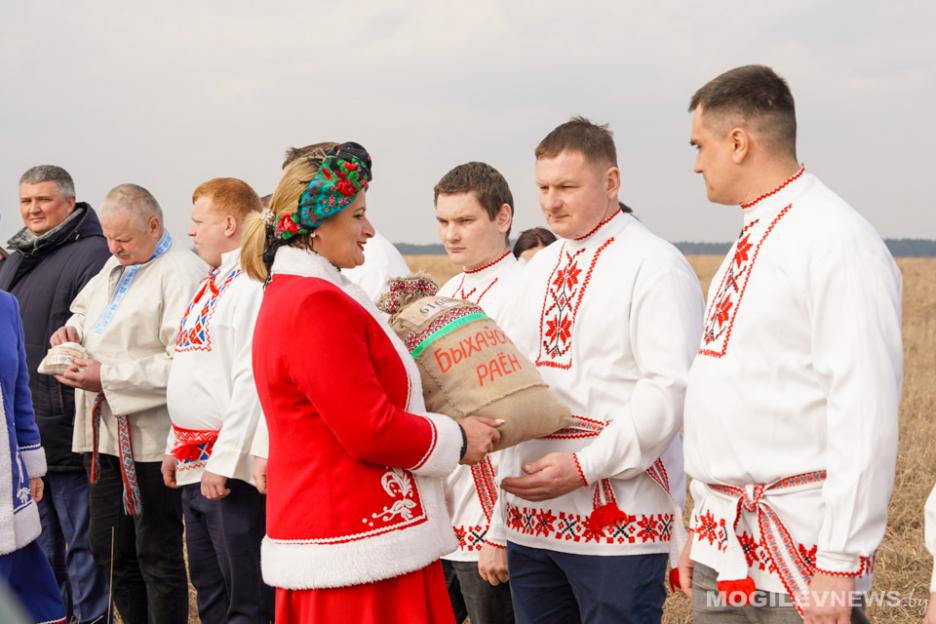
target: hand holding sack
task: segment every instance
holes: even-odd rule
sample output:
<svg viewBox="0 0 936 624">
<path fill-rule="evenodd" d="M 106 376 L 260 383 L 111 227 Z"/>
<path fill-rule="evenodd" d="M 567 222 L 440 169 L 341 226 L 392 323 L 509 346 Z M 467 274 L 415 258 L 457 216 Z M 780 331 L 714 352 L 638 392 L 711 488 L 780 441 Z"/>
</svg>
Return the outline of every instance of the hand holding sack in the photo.
<svg viewBox="0 0 936 624">
<path fill-rule="evenodd" d="M 87 358 L 85 348 L 81 344 L 74 342 L 65 342 L 49 349 L 46 355 L 40 363 L 37 370 L 38 374 L 51 375 L 61 375 L 73 367 L 76 360 Z"/>
<path fill-rule="evenodd" d="M 482 416 L 505 421 L 498 429 L 502 435 L 494 450 L 506 448 L 524 441 L 548 435 L 571 424 L 571 411 L 553 396 L 531 362 L 524 357 L 494 321 L 485 315 L 481 308 L 470 302 L 435 296 L 438 286 L 427 277 L 412 276 L 389 281 L 389 292 L 378 301 L 378 307 L 390 315 L 390 324 L 403 341 L 419 368 L 427 409 L 460 420 L 468 416 Z"/>
</svg>

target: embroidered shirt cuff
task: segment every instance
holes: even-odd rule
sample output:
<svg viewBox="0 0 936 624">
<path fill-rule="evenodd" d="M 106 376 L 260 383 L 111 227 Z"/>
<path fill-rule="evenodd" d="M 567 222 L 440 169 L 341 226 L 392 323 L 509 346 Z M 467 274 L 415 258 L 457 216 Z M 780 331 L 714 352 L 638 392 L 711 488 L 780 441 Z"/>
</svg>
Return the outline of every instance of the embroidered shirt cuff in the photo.
<svg viewBox="0 0 936 624">
<path fill-rule="evenodd" d="M 574 462 L 580 478 L 585 488 L 589 486 L 589 482 L 585 475 L 577 453 L 572 453 L 572 458 Z"/>
<path fill-rule="evenodd" d="M 430 476 L 447 476 L 457 467 L 460 460 L 459 454 L 462 440 L 461 428 L 454 420 L 442 414 L 428 413 L 423 415 L 432 429 L 432 435 L 430 443 L 423 457 L 413 466 L 409 470 L 414 474 Z"/>
<path fill-rule="evenodd" d="M 46 459 L 44 449 L 39 446 L 35 446 L 20 450 L 20 454 L 28 476 L 31 479 L 45 476 L 47 469 Z"/>
<path fill-rule="evenodd" d="M 251 460 L 248 454 L 242 453 L 240 449 L 232 449 L 224 446 L 220 446 L 216 443 L 213 447 L 210 456 L 205 465 L 205 469 L 214 474 L 229 478 L 237 478 L 238 473 L 250 475 L 250 470 Z"/>
<path fill-rule="evenodd" d="M 865 573 L 862 557 L 843 553 L 821 551 L 817 553 L 816 568 L 818 573 L 836 576 L 860 576 Z"/>
<path fill-rule="evenodd" d="M 482 541 L 484 544 L 489 545 L 498 549 L 506 550 L 506 540 L 500 543 L 494 541 L 485 537 Z"/>
</svg>

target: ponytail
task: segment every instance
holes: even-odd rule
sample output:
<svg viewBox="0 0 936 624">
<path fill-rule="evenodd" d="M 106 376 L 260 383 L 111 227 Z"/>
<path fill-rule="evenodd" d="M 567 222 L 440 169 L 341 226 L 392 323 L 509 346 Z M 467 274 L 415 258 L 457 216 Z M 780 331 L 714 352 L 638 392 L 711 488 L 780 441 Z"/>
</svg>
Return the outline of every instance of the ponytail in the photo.
<svg viewBox="0 0 936 624">
<path fill-rule="evenodd" d="M 268 278 L 277 247 L 288 245 L 311 249 L 309 235 L 298 236 L 286 242 L 274 237 L 259 213 L 251 213 L 244 219 L 244 231 L 241 247 L 241 266 L 251 278 L 265 282 Z M 273 214 L 274 223 L 284 213 L 290 213 L 297 210 L 300 197 L 317 172 L 322 161 L 310 158 L 300 158 L 287 165 L 270 201 L 270 210 Z"/>
</svg>

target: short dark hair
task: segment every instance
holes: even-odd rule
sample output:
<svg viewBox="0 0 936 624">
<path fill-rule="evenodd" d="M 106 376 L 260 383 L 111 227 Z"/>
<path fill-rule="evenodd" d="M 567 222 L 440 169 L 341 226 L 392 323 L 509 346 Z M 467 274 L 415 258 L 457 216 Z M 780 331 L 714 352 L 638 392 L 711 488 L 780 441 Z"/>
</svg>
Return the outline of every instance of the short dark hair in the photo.
<svg viewBox="0 0 936 624">
<path fill-rule="evenodd" d="M 507 181 L 499 171 L 486 163 L 473 161 L 455 167 L 445 174 L 434 187 L 434 202 L 437 202 L 439 195 L 457 194 L 472 192 L 493 222 L 496 217 L 503 204 L 509 205 L 511 216 L 514 211 L 513 197 Z"/>
<path fill-rule="evenodd" d="M 745 65 L 725 72 L 708 82 L 691 97 L 688 111 L 692 112 L 701 107 L 704 113 L 739 115 L 743 122 L 755 124 L 757 128 L 775 148 L 789 151 L 795 158 L 796 150 L 796 120 L 794 99 L 787 82 L 770 68 L 762 65 Z"/>
<path fill-rule="evenodd" d="M 300 158 L 304 158 L 322 161 L 332 149 L 339 144 L 336 142 L 326 141 L 312 144 L 301 147 L 291 147 L 286 150 L 281 168 L 284 169 L 291 163 Z"/>
<path fill-rule="evenodd" d="M 513 253 L 515 257 L 519 258 L 524 251 L 540 246 L 546 247 L 556 240 L 556 236 L 548 229 L 541 227 L 534 227 L 521 232 L 513 248 Z"/>
<path fill-rule="evenodd" d="M 583 154 L 586 159 L 593 163 L 617 166 L 617 155 L 612 133 L 607 124 L 596 124 L 581 116 L 577 116 L 553 129 L 547 136 L 540 141 L 535 150 L 535 156 L 537 160 L 544 158 L 554 158 L 564 151 L 577 151 Z"/>
</svg>

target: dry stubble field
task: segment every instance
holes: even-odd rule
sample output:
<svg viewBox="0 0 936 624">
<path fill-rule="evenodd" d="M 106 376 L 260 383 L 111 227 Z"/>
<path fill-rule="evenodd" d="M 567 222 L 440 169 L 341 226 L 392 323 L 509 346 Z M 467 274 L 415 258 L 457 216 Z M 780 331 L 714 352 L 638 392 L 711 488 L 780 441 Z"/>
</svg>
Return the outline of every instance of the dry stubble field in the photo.
<svg viewBox="0 0 936 624">
<path fill-rule="evenodd" d="M 870 611 L 873 621 L 885 624 L 920 623 L 928 594 L 931 560 L 923 547 L 922 508 L 931 487 L 936 481 L 936 462 L 933 455 L 936 442 L 936 424 L 931 416 L 936 410 L 936 259 L 899 259 L 904 281 L 904 319 L 903 328 L 905 359 L 904 391 L 900 414 L 900 445 L 895 488 L 891 502 L 887 532 L 876 562 L 875 592 L 897 592 L 899 604 L 883 606 L 872 606 Z M 458 272 L 444 255 L 407 256 L 411 269 L 428 273 L 441 282 Z M 665 607 L 664 624 L 683 624 L 691 621 L 687 600 L 680 596 L 669 596 Z M 689 260 L 696 271 L 705 291 L 722 258 L 715 256 L 690 256 Z M 198 623 L 193 594 L 191 602 L 191 622 Z"/>
<path fill-rule="evenodd" d="M 877 558 L 874 591 L 896 593 L 900 603 L 871 607 L 872 620 L 885 624 L 920 623 L 928 594 L 931 560 L 923 547 L 922 508 L 930 489 L 936 481 L 936 424 L 932 416 L 936 410 L 936 259 L 898 259 L 904 282 L 904 311 L 903 331 L 905 356 L 903 397 L 900 413 L 900 444 L 895 488 L 891 502 L 887 532 Z M 425 271 L 438 279 L 446 279 L 458 271 L 444 256 L 408 256 L 407 260 L 413 270 Z M 670 596 L 666 604 L 664 624 L 682 624 L 690 621 L 687 601 L 681 596 Z M 690 256 L 689 260 L 696 271 L 705 291 L 721 260 L 721 256 Z"/>
</svg>

